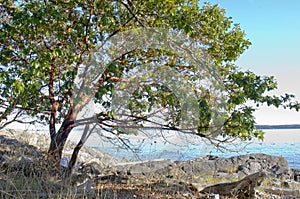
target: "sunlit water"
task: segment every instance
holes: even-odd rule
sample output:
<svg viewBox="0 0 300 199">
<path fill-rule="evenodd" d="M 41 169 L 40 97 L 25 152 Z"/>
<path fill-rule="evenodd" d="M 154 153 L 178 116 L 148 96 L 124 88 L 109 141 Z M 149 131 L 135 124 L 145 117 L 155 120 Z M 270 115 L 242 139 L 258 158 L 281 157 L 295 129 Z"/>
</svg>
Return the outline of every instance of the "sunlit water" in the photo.
<svg viewBox="0 0 300 199">
<path fill-rule="evenodd" d="M 148 132 L 147 136 L 142 136 L 138 137 L 134 136 L 129 137 L 132 143 L 131 150 L 125 147 L 124 143 L 117 146 L 104 141 L 97 137 L 92 137 L 88 140 L 87 145 L 96 148 L 96 149 L 105 151 L 115 156 L 122 158 L 127 158 L 139 160 L 164 159 L 181 160 L 187 160 L 200 157 L 206 155 L 215 155 L 223 157 L 228 157 L 245 154 L 256 153 L 263 153 L 271 155 L 282 156 L 286 158 L 290 166 L 291 167 L 300 169 L 300 129 L 293 130 L 286 129 L 282 130 L 265 130 L 265 140 L 262 142 L 258 141 L 246 142 L 237 142 L 230 144 L 223 145 L 226 149 L 219 148 L 215 147 L 207 142 L 206 143 L 195 137 L 185 136 L 170 134 L 164 134 L 165 138 L 164 140 L 157 134 L 153 136 Z"/>
</svg>

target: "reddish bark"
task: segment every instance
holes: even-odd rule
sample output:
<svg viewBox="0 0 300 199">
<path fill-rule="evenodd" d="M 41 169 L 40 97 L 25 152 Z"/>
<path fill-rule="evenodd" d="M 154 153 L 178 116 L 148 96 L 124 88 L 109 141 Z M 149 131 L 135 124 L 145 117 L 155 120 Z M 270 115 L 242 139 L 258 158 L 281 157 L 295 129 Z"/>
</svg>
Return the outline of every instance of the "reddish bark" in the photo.
<svg viewBox="0 0 300 199">
<path fill-rule="evenodd" d="M 77 113 L 75 112 L 71 109 L 69 112 L 68 116 L 66 118 L 63 122 L 59 130 L 55 133 L 51 134 L 51 141 L 50 146 L 48 151 L 48 155 L 49 159 L 53 162 L 54 166 L 59 166 L 60 160 L 62 156 L 62 152 L 65 145 L 67 139 L 70 133 L 74 127 L 75 121 L 75 120 Z"/>
</svg>

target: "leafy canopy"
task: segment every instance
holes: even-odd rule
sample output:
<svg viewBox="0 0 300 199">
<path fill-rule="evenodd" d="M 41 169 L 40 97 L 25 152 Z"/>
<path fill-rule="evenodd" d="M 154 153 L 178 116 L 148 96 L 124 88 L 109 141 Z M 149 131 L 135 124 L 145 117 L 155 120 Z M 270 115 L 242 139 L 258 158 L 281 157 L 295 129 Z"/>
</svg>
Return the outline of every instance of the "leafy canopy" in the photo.
<svg viewBox="0 0 300 199">
<path fill-rule="evenodd" d="M 200 118 L 196 128 L 187 132 L 205 137 L 215 136 L 211 129 L 213 117 L 218 114 L 222 121 L 217 129 L 219 135 L 249 139 L 256 137 L 262 138 L 262 132 L 255 130 L 255 119 L 253 115 L 255 108 L 251 106 L 249 101 L 258 106 L 263 104 L 299 109 L 299 103 L 292 101 L 293 95 L 277 96 L 268 96 L 267 92 L 276 89 L 277 85 L 274 77 L 259 76 L 249 71 L 241 71 L 234 63 L 238 58 L 250 45 L 239 25 L 233 23 L 232 18 L 226 16 L 225 10 L 216 5 L 205 4 L 201 7 L 197 0 L 169 0 L 165 1 L 155 0 L 114 0 L 110 1 L 72 0 L 67 1 L 49 0 L 38 0 L 16 1 L 8 0 L 0 3 L 1 18 L 0 25 L 0 123 L 9 121 L 9 115 L 19 111 L 44 124 L 49 123 L 50 113 L 56 103 L 58 105 L 56 123 L 62 123 L 74 104 L 72 98 L 75 81 L 80 69 L 94 49 L 103 44 L 119 33 L 141 27 L 151 27 L 178 31 L 198 42 L 193 50 L 202 49 L 209 55 L 209 65 L 214 66 L 214 71 L 222 82 L 222 94 L 227 101 L 220 108 L 219 113 L 211 108 L 211 102 L 214 96 L 213 91 L 198 84 L 202 76 L 197 76 L 197 68 L 193 64 L 176 53 L 162 50 L 158 48 L 144 48 L 134 49 L 117 57 L 107 66 L 98 83 L 94 99 L 101 107 L 98 112 L 100 127 L 113 133 L 124 133 L 118 126 L 118 122 L 114 117 L 114 110 L 112 110 L 112 96 L 118 82 L 122 79 L 130 78 L 133 70 L 147 64 L 151 64 L 169 67 L 186 77 L 195 91 L 199 108 L 195 117 Z M 157 126 L 161 128 L 179 130 L 179 120 L 182 109 L 178 99 L 172 90 L 164 85 L 154 81 L 142 84 L 134 91 L 126 108 L 133 123 L 143 126 L 148 122 L 153 123 L 150 113 L 168 109 L 167 113 L 162 111 Z M 78 109 L 82 109 L 87 103 L 81 103 Z"/>
</svg>

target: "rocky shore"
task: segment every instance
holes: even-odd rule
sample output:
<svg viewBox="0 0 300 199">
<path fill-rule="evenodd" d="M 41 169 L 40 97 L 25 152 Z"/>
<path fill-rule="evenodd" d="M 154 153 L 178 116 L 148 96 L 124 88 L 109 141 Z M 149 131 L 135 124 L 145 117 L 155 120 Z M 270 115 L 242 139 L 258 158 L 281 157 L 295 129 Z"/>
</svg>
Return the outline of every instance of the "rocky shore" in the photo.
<svg viewBox="0 0 300 199">
<path fill-rule="evenodd" d="M 104 152 L 85 147 L 80 151 L 78 162 L 68 183 L 59 176 L 53 179 L 51 172 L 47 177 L 41 170 L 46 170 L 41 166 L 45 160 L 46 152 L 49 145 L 49 140 L 47 136 L 40 134 L 24 132 L 10 131 L 0 131 L 0 164 L 1 168 L 0 181 L 0 195 L 5 198 L 15 194 L 33 198 L 57 198 L 71 196 L 78 199 L 83 196 L 87 198 L 300 198 L 300 170 L 290 168 L 285 158 L 263 154 L 251 154 L 225 158 L 214 156 L 208 156 L 186 161 L 175 161 L 163 159 L 147 161 L 133 161 L 114 157 Z M 63 175 L 63 171 L 75 145 L 74 143 L 68 142 L 64 151 L 64 157 L 61 163 L 61 171 L 56 172 Z M 37 180 L 38 187 L 27 186 L 26 191 L 18 190 L 18 181 Z M 11 179 L 12 175 L 16 179 Z"/>
</svg>

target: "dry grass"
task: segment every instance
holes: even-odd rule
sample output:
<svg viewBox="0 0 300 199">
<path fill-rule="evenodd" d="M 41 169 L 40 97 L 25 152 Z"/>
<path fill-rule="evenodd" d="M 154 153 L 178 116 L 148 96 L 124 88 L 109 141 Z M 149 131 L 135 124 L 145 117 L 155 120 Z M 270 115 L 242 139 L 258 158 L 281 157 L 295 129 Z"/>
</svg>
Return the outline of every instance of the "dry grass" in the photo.
<svg viewBox="0 0 300 199">
<path fill-rule="evenodd" d="M 47 160 L 45 152 L 46 148 L 31 146 L 32 142 L 30 134 L 25 134 L 21 139 L 17 137 L 7 137 L 4 133 L 0 133 L 0 156 L 6 159 L 3 164 L 0 157 L 0 198 L 36 199 L 45 198 L 62 199 L 60 198 L 73 199 L 77 199 L 81 198 L 86 199 L 94 198 L 105 199 L 178 199 L 191 198 L 195 199 L 206 198 L 215 198 L 208 195 L 202 195 L 196 192 L 188 186 L 189 183 L 185 183 L 166 181 L 157 178 L 145 179 L 131 179 L 124 182 L 116 180 L 103 183 L 93 179 L 88 180 L 86 184 L 79 185 L 81 176 L 75 174 L 69 178 L 65 177 L 62 169 L 56 169 L 52 168 Z M 210 176 L 200 176 L 192 178 L 200 184 L 211 184 L 229 181 L 225 179 L 217 179 L 212 175 Z M 174 176 L 179 178 L 184 175 L 180 169 L 173 169 L 170 173 Z M 266 179 L 262 186 L 275 186 L 274 182 L 270 179 Z M 295 183 L 293 188 L 300 191 L 300 183 Z M 238 168 L 234 167 L 226 172 L 233 173 Z M 82 180 L 87 179 L 85 175 Z M 284 185 L 283 181 L 279 186 Z M 233 181 L 236 179 L 230 179 Z M 88 185 L 90 180 L 90 186 Z"/>
<path fill-rule="evenodd" d="M 64 198 L 70 199 L 85 198 L 114 199 L 124 199 L 129 198 L 144 199 L 179 198 L 192 198 L 190 194 L 185 194 L 176 189 L 172 190 L 164 189 L 159 190 L 156 184 L 119 184 L 115 183 L 93 184 L 90 191 L 87 194 L 85 189 L 80 190 L 79 192 L 75 192 L 75 187 L 77 186 L 72 185 L 71 180 L 50 177 L 47 173 L 42 173 L 42 177 L 38 174 L 29 174 L 21 170 L 17 171 L 9 170 L 2 170 L 0 176 L 0 198 L 14 198 L 23 199 L 31 198 L 35 199 L 42 198 L 51 198 L 55 199 Z"/>
<path fill-rule="evenodd" d="M 45 150 L 31 145 L 30 135 L 24 134 L 21 139 L 13 135 L 7 136 L 3 131 L 0 135 L 0 153 L 1 157 L 5 158 L 5 162 L 0 163 L 0 198 L 36 199 L 45 198 L 61 199 L 62 198 L 71 199 L 84 198 L 115 199 L 138 198 L 142 199 L 169 198 L 191 198 L 189 195 L 180 193 L 178 189 L 155 190 L 158 186 L 154 187 L 155 182 L 151 183 L 135 182 L 128 182 L 125 184 L 121 184 L 117 182 L 101 183 L 93 182 L 91 187 L 85 186 L 78 186 L 80 176 L 74 174 L 70 177 L 66 177 L 62 169 L 52 168 L 50 163 L 47 160 Z M 89 192 L 87 194 L 87 188 Z"/>
</svg>

